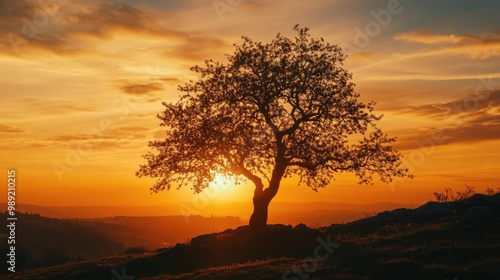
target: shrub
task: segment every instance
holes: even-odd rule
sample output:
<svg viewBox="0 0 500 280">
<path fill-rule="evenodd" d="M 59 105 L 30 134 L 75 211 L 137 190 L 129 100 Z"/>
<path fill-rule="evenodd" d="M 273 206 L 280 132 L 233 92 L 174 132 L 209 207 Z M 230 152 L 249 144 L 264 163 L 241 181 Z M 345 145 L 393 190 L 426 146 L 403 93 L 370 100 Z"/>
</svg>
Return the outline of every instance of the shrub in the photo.
<svg viewBox="0 0 500 280">
<path fill-rule="evenodd" d="M 449 187 L 445 187 L 444 192 L 434 192 L 434 195 L 437 202 L 454 202 L 463 200 L 467 199 L 471 197 L 476 193 L 475 191 L 475 187 L 473 186 L 465 185 L 465 187 L 466 187 L 464 191 L 457 191 L 456 194 L 453 194 L 453 190 Z"/>
<path fill-rule="evenodd" d="M 500 188 L 498 188 L 495 190 L 492 188 L 487 188 L 486 193 L 487 195 L 492 196 L 496 194 L 500 193 Z"/>
</svg>

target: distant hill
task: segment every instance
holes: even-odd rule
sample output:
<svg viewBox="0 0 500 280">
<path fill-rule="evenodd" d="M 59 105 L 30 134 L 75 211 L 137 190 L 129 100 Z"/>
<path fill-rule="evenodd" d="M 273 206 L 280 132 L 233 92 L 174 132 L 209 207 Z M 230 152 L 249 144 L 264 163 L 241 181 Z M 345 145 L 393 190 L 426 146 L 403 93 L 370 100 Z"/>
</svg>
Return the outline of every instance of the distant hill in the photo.
<svg viewBox="0 0 500 280">
<path fill-rule="evenodd" d="M 27 204 L 16 204 L 16 208 L 18 212 L 26 213 L 36 213 L 45 217 L 65 219 L 84 218 L 94 218 L 120 216 L 159 216 L 178 215 L 178 211 L 177 207 L 173 205 L 167 206 L 42 206 Z M 0 203 L 0 207 L 4 210 L 7 206 L 6 203 Z"/>
<path fill-rule="evenodd" d="M 230 208 L 230 216 L 236 216 L 241 218 L 246 221 L 251 214 L 253 207 L 251 202 L 216 203 L 214 202 L 199 210 L 193 205 L 188 203 L 172 204 L 167 204 L 163 206 L 70 206 L 63 207 L 51 206 L 41 206 L 25 204 L 18 204 L 16 208 L 19 212 L 28 213 L 36 213 L 46 217 L 66 219 L 72 219 L 76 218 L 83 219 L 103 218 L 119 216 L 141 217 L 180 216 L 190 215 L 219 216 L 227 216 Z M 299 223 L 306 223 L 307 225 L 316 227 L 328 225 L 334 223 L 343 223 L 352 221 L 374 215 L 379 212 L 401 208 L 415 208 L 415 205 L 384 202 L 367 204 L 333 203 L 331 202 L 314 202 L 299 203 L 291 202 L 272 202 L 270 206 L 270 213 L 269 222 L 295 225 Z M 7 207 L 5 203 L 0 203 L 3 210 Z"/>
<path fill-rule="evenodd" d="M 220 231 L 230 227 L 237 227 L 245 223 L 236 217 L 202 217 L 198 216 L 186 217 L 179 216 L 157 217 L 120 217 L 82 220 L 84 219 L 59 219 L 43 217 L 38 214 L 30 214 L 16 213 L 16 245 L 17 265 L 19 269 L 31 269 L 50 266 L 75 261 L 87 260 L 121 254 L 128 248 L 139 248 L 143 250 L 151 250 L 180 242 L 184 242 L 190 238 L 200 234 Z M 8 243 L 0 239 L 0 252 L 8 252 Z M 2 253 L 0 259 L 4 264 L 7 260 L 6 255 Z M 0 230 L 2 236 L 7 233 L 6 228 Z M 3 212 L 0 217 L 5 221 L 7 217 Z M 2 270 L 0 274 L 5 274 L 7 270 Z"/>
<path fill-rule="evenodd" d="M 87 222 L 64 220 L 42 217 L 37 214 L 27 214 L 17 213 L 16 230 L 16 265 L 18 269 L 30 269 L 60 264 L 70 261 L 79 261 L 87 259 L 101 258 L 106 256 L 124 253 L 126 246 L 122 243 L 117 241 L 105 232 L 119 232 L 127 229 L 122 226 L 118 226 Z M 0 243 L 1 252 L 0 261 L 5 264 L 7 260 L 5 252 L 9 252 L 8 249 L 9 244 L 5 241 Z M 1 219 L 5 221 L 7 217 L 6 213 L 2 213 Z M 7 230 L 2 228 L 0 233 L 5 234 Z M 7 273 L 6 269 L 3 269 L 0 274 Z"/>
<path fill-rule="evenodd" d="M 218 233 L 199 235 L 188 242 L 146 253 L 131 255 L 119 255 L 107 258 L 66 264 L 7 276 L 3 279 L 108 279 L 225 280 L 250 279 L 254 280 L 275 279 L 343 279 L 347 280 L 362 279 L 486 279 L 500 279 L 500 194 L 490 196 L 477 194 L 466 200 L 442 203 L 430 202 L 415 209 L 402 208 L 383 212 L 374 216 L 344 224 L 334 224 L 316 229 L 312 229 L 304 225 L 291 226 L 279 225 L 270 225 L 265 230 L 255 231 L 246 226 L 230 229 Z"/>
</svg>

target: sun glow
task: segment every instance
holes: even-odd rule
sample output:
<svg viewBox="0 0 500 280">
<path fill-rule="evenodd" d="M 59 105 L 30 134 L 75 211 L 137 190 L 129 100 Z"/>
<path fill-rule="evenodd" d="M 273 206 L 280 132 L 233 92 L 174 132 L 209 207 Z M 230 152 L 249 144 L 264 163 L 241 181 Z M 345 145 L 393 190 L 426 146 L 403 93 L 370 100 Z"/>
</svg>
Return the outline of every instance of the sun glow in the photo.
<svg viewBox="0 0 500 280">
<path fill-rule="evenodd" d="M 247 188 L 246 184 L 243 182 L 237 185 L 233 176 L 228 176 L 221 174 L 216 174 L 214 178 L 207 189 L 202 192 L 208 197 L 209 195 L 212 200 L 229 201 L 245 201 L 249 199 L 249 197 L 246 190 Z"/>
<path fill-rule="evenodd" d="M 217 174 L 211 184 L 216 186 L 224 188 L 228 186 L 234 186 L 235 184 L 234 178 L 229 177 L 221 174 Z"/>
</svg>

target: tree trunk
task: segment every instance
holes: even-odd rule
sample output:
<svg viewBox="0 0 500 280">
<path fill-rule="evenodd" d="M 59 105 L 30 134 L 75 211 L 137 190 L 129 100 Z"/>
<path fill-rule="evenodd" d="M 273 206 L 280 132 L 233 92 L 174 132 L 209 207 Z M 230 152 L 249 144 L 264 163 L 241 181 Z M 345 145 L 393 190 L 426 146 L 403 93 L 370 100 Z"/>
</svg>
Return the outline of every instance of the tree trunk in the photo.
<svg viewBox="0 0 500 280">
<path fill-rule="evenodd" d="M 255 194 L 253 200 L 254 209 L 253 213 L 250 218 L 249 225 L 251 228 L 258 229 L 265 228 L 267 224 L 268 214 L 268 207 L 270 202 L 272 198 L 267 195 L 266 196 L 266 192 L 262 192 L 259 194 Z"/>
<path fill-rule="evenodd" d="M 250 218 L 249 226 L 254 229 L 258 229 L 265 228 L 267 224 L 268 214 L 268 207 L 270 202 L 276 195 L 280 186 L 280 182 L 282 178 L 287 166 L 287 162 L 277 160 L 277 163 L 274 169 L 269 185 L 269 187 L 263 190 L 263 184 L 256 184 L 256 188 L 253 199 L 254 211 Z"/>
</svg>

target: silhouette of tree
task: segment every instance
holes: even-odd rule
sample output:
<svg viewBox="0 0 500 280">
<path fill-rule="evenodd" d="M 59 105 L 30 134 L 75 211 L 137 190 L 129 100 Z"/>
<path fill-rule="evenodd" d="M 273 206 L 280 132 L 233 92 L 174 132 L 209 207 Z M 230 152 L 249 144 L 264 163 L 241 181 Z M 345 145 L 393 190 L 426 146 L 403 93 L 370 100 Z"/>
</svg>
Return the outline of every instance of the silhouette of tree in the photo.
<svg viewBox="0 0 500 280">
<path fill-rule="evenodd" d="M 179 188 L 190 184 L 197 194 L 207 187 L 217 174 L 234 176 L 236 184 L 249 179 L 255 186 L 253 201 L 254 210 L 249 223 L 252 228 L 266 226 L 268 215 L 268 205 L 278 192 L 281 180 L 294 174 L 300 178 L 299 183 L 304 183 L 315 191 L 328 185 L 337 172 L 353 172 L 362 183 L 373 183 L 372 175 L 377 174 L 383 182 L 390 182 L 393 177 L 411 177 L 407 169 L 401 168 L 401 155 L 389 144 L 395 141 L 376 127 L 376 122 L 382 118 L 373 114 L 374 102 L 362 103 L 351 82 L 352 74 L 343 68 L 344 55 L 339 47 L 310 36 L 308 28 L 302 28 L 297 25 L 293 29 L 298 33 L 294 39 L 279 34 L 269 43 L 257 42 L 243 36 L 243 45 L 235 45 L 235 53 L 227 56 L 228 64 L 206 59 L 204 67 L 195 66 L 190 69 L 199 75 L 198 79 L 178 87 L 184 93 L 177 103 L 163 103 L 165 110 L 158 116 L 166 133 L 165 139 L 150 142 L 149 146 L 158 152 L 145 154 L 147 164 L 141 165 L 136 175 L 159 178 L 151 190 L 157 192 L 171 188 L 174 184 Z"/>
</svg>

